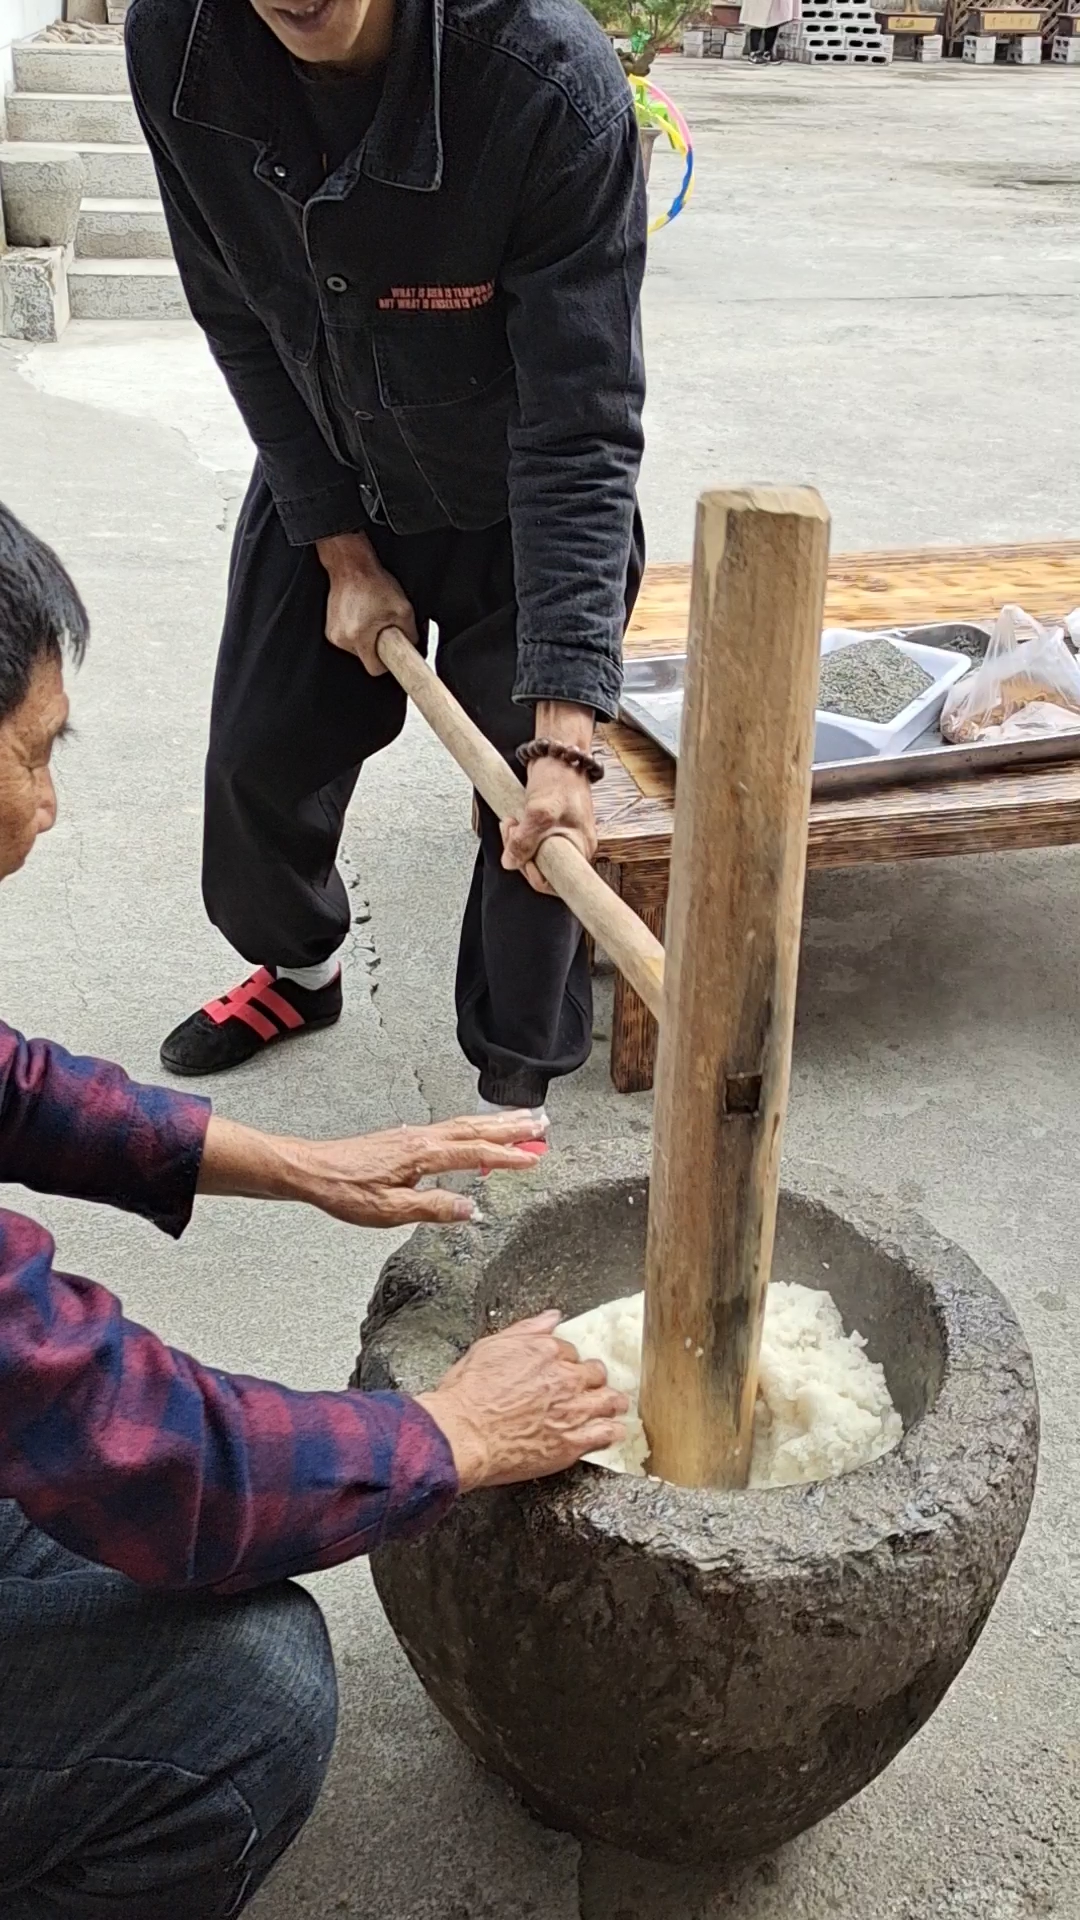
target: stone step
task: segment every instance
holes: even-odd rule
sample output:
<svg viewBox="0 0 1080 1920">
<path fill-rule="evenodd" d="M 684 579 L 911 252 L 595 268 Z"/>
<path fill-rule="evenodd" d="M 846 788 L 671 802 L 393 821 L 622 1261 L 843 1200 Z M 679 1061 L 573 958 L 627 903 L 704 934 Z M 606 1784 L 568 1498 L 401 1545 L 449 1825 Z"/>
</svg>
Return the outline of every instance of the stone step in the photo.
<svg viewBox="0 0 1080 1920">
<path fill-rule="evenodd" d="M 131 98 L 114 94 L 61 94 L 17 92 L 6 98 L 9 140 L 43 143 L 96 143 L 142 145 L 142 136 Z"/>
<path fill-rule="evenodd" d="M 160 258 L 123 259 L 111 258 L 80 258 L 73 261 L 68 270 L 68 289 L 72 317 L 84 319 L 115 319 L 172 320 L 189 318 L 190 314 L 174 262 Z"/>
<path fill-rule="evenodd" d="M 157 183 L 148 149 L 144 146 L 78 141 L 70 145 L 81 156 L 86 172 L 86 196 L 99 199 L 152 199 L 157 197 Z M 56 149 L 56 141 L 45 144 L 19 141 L 19 149 L 27 156 L 44 158 Z"/>
<path fill-rule="evenodd" d="M 120 258 L 126 260 L 144 258 L 171 258 L 171 247 L 161 203 L 154 199 L 93 198 L 85 197 L 81 204 L 75 239 L 75 253 L 78 258 Z"/>
<path fill-rule="evenodd" d="M 88 143 L 80 142 L 78 148 L 86 169 L 88 196 L 102 198 L 154 198 L 158 193 L 157 181 L 149 151 L 145 146 Z"/>
<path fill-rule="evenodd" d="M 101 44 L 68 44 L 29 39 L 15 44 L 12 50 L 15 88 L 20 93 L 122 95 L 129 91 L 123 45 Z"/>
</svg>

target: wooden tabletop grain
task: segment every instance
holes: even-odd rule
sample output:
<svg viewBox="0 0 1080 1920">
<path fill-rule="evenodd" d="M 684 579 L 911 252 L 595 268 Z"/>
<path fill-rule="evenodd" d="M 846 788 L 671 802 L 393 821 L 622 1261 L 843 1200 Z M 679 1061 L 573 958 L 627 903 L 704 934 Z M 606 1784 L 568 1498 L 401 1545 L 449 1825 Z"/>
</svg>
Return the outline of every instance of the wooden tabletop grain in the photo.
<svg viewBox="0 0 1080 1920">
<path fill-rule="evenodd" d="M 1015 848 L 1073 844 L 1080 841 L 1080 763 L 1066 763 L 1026 772 L 986 775 L 813 801 L 810 816 L 808 857 L 810 866 L 834 866 Z M 835 556 L 831 563 L 825 615 L 828 625 L 860 627 L 991 619 L 1003 604 L 1014 600 L 1034 614 L 1059 617 L 1080 604 L 1080 541 L 1059 544 L 915 550 Z M 667 859 L 670 850 L 676 770 L 670 758 L 636 731 L 617 723 L 602 730 L 606 777 L 596 791 L 601 858 L 622 866 Z M 657 565 L 648 569 L 625 643 L 627 658 L 685 650 L 690 592 L 690 567 Z"/>
</svg>

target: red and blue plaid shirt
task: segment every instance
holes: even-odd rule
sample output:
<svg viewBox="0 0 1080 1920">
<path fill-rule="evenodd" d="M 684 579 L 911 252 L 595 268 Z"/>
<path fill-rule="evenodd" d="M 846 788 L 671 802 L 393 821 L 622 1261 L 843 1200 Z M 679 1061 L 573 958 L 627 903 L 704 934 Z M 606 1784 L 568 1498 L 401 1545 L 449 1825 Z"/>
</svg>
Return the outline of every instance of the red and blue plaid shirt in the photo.
<svg viewBox="0 0 1080 1920">
<path fill-rule="evenodd" d="M 55 1270 L 52 1237 L 24 1216 L 0 1209 L 0 1496 L 14 1499 L 33 1523 L 74 1551 L 153 1587 L 237 1590 L 335 1564 L 426 1528 L 455 1498 L 458 1484 L 448 1443 L 420 1405 L 395 1393 L 305 1392 L 205 1367 L 125 1318 L 117 1298 L 96 1283 Z M 21 1036 L 0 1023 L 0 1179 L 44 1192 L 107 1203 L 141 1215 L 178 1237 L 190 1218 L 209 1113 L 207 1101 L 133 1083 L 118 1067 Z"/>
</svg>

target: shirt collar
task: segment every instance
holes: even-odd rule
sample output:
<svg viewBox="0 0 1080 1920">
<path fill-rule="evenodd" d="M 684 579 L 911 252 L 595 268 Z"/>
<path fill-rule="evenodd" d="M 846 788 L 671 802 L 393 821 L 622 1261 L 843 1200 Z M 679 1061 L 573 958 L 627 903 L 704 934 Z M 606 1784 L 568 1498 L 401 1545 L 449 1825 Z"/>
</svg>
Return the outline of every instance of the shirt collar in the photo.
<svg viewBox="0 0 1080 1920">
<path fill-rule="evenodd" d="M 284 73 L 289 57 L 246 0 L 198 0 L 173 104 L 175 118 L 253 142 L 264 150 L 275 144 L 280 121 L 273 102 L 287 96 Z M 384 183 L 416 191 L 435 191 L 442 184 L 441 71 L 444 0 L 396 0 L 393 40 L 380 103 L 364 147 L 362 172 Z"/>
</svg>

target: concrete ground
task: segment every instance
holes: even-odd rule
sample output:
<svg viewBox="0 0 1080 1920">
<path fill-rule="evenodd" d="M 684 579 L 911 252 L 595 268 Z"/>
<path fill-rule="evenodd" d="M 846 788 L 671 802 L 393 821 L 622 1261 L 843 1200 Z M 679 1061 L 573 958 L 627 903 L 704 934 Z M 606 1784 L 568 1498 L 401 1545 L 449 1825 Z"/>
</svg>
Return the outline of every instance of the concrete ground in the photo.
<svg viewBox="0 0 1080 1920">
<path fill-rule="evenodd" d="M 1045 1417 L 1040 1492 L 1024 1549 L 975 1657 L 928 1728 L 866 1794 L 776 1858 L 730 1876 L 682 1879 L 545 1832 L 476 1768 L 428 1704 L 384 1622 L 362 1564 L 314 1580 L 340 1656 L 343 1720 L 332 1778 L 315 1820 L 253 1910 L 263 1920 L 378 1914 L 384 1920 L 998 1920 L 1080 1915 L 1080 1618 L 1074 1546 L 1078 1367 L 1080 850 L 817 876 L 809 889 L 788 1150 L 910 1201 L 968 1248 L 1016 1304 L 1036 1353 Z M 1080 293 L 1080 75 L 1065 71 L 761 72 L 671 61 L 662 74 L 695 126 L 700 183 L 688 213 L 652 243 L 646 305 L 651 397 L 644 498 L 655 559 L 688 555 L 695 493 L 720 479 L 815 480 L 831 503 L 838 546 L 1075 536 L 1080 522 L 1080 407 L 1074 370 Z M 61 757 L 63 820 L 25 873 L 6 887 L 0 925 L 3 1017 L 153 1075 L 163 1030 L 238 970 L 201 915 L 198 885 L 200 762 L 232 512 L 248 455 L 244 436 L 193 331 L 72 328 L 59 347 L 0 355 L 0 493 L 57 545 L 89 598 L 95 641 L 74 693 L 78 736 Z M 473 854 L 463 782 L 416 725 L 364 778 L 345 842 L 357 910 L 344 1023 L 214 1088 L 223 1111 L 276 1128 L 341 1131 L 453 1110 L 471 1097 L 451 1028 L 454 922 Z M 63 1262 L 118 1286 L 131 1313 L 212 1362 L 316 1387 L 345 1381 L 358 1322 L 388 1241 L 278 1208 L 203 1203 L 179 1248 L 134 1221 L 63 1203 L 33 1203 L 58 1233 Z M 590 1067 L 553 1099 L 559 1143 L 649 1123 L 649 1100 L 612 1095 L 601 1043 Z"/>
</svg>

